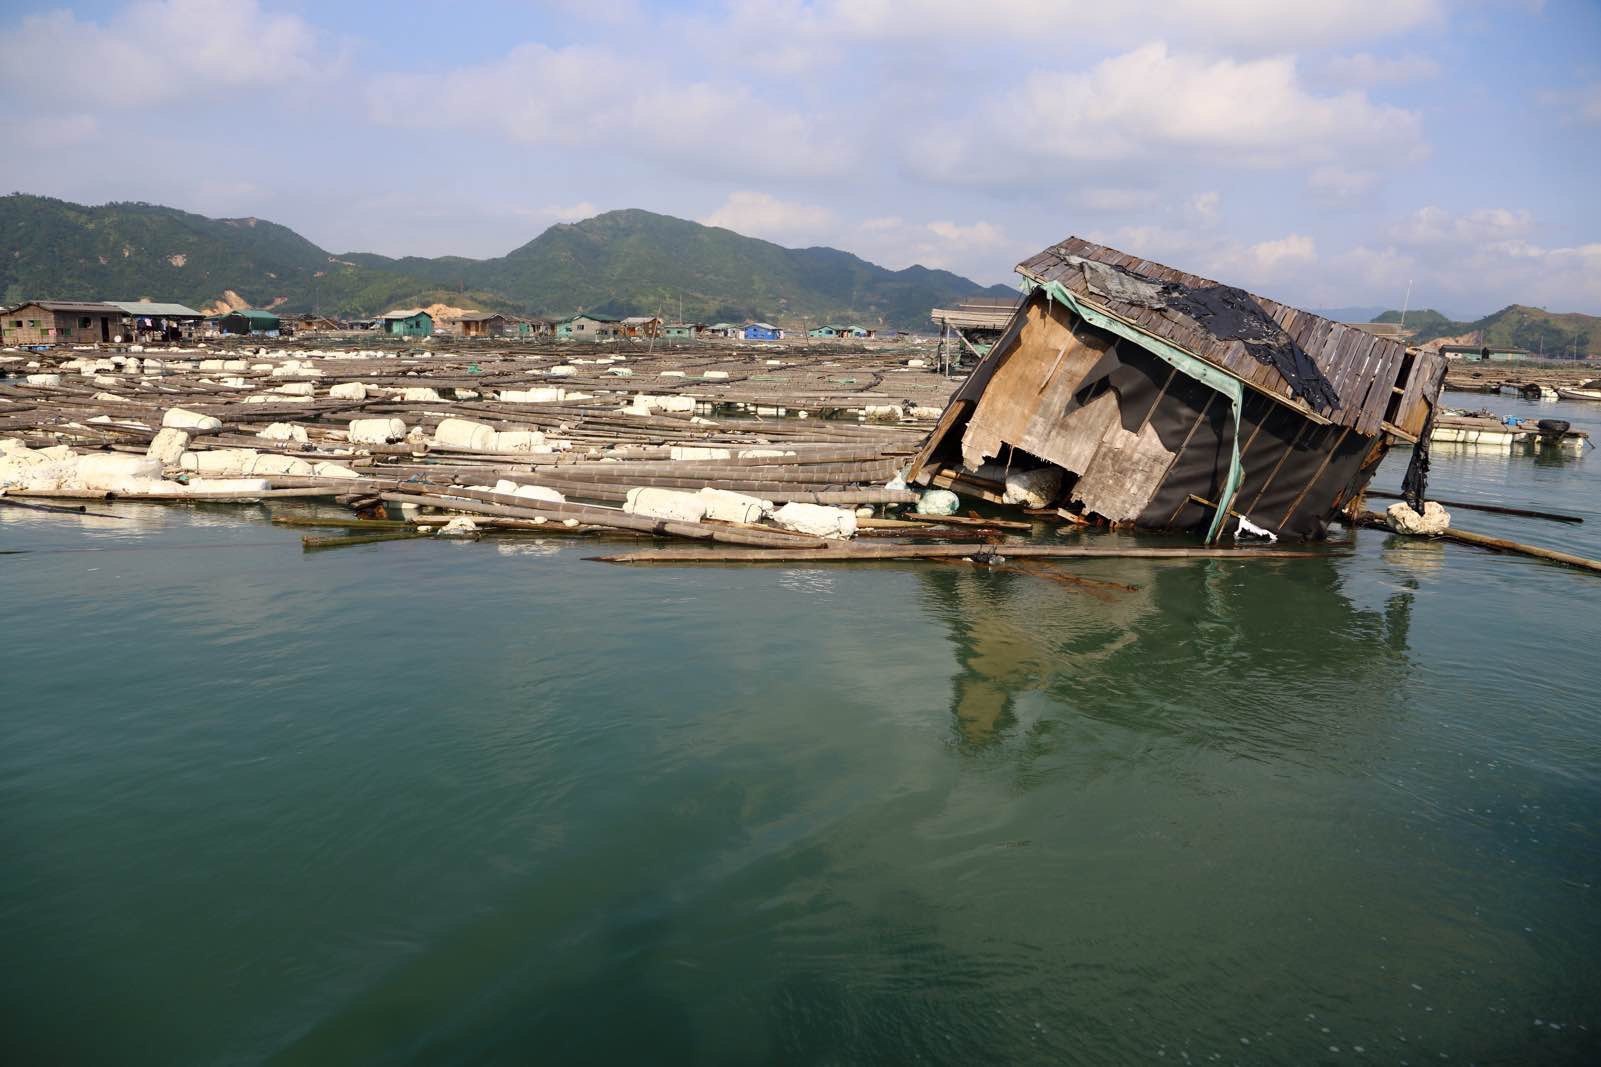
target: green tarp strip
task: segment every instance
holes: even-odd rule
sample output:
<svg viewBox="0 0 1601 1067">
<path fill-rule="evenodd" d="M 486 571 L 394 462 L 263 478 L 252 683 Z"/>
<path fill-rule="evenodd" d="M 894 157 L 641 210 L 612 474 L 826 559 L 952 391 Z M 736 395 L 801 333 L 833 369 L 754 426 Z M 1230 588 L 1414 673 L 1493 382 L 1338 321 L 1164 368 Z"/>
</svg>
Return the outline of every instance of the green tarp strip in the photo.
<svg viewBox="0 0 1601 1067">
<path fill-rule="evenodd" d="M 1166 362 L 1182 373 L 1228 398 L 1231 403 L 1234 425 L 1230 466 L 1221 497 L 1206 537 L 1206 544 L 1216 543 L 1242 479 L 1240 448 L 1241 415 L 1244 399 L 1244 388 L 1239 380 L 1201 359 L 1156 336 L 1132 326 L 1080 301 L 1076 295 L 1056 281 L 1042 283 L 1026 282 L 1025 292 L 1042 287 L 1048 298 L 1062 303 L 1087 322 L 1135 344 Z"/>
</svg>

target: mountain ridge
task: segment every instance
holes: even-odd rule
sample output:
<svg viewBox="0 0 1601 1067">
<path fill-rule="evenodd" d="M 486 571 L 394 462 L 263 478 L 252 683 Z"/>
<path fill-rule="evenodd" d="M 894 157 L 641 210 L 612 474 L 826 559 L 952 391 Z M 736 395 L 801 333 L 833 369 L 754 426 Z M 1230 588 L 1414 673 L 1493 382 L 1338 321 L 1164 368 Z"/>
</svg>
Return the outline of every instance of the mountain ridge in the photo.
<svg viewBox="0 0 1601 1067">
<path fill-rule="evenodd" d="M 444 303 L 517 314 L 564 315 L 583 310 L 614 314 L 657 313 L 701 319 L 848 320 L 879 327 L 927 329 L 929 308 L 957 296 L 1016 294 L 1010 286 L 984 286 L 950 272 L 917 266 L 892 271 L 845 251 L 819 246 L 797 250 L 729 230 L 637 209 L 620 209 L 574 223 L 558 223 L 500 257 L 390 257 L 368 252 L 331 253 L 284 225 L 257 218 L 217 219 L 159 205 L 124 201 L 91 206 L 16 192 L 0 199 L 0 247 L 11 246 L 12 257 L 0 257 L 0 300 L 158 297 L 204 306 L 231 289 L 254 305 L 292 313 L 375 315 L 396 306 Z"/>
<path fill-rule="evenodd" d="M 1474 321 L 1453 320 L 1433 308 L 1414 309 L 1404 313 L 1410 341 L 1418 344 L 1445 338 L 1476 337 L 1474 344 L 1519 348 L 1554 359 L 1601 354 L 1601 317 L 1575 312 L 1557 313 L 1526 305 L 1512 304 Z M 1375 317 L 1374 322 L 1397 323 L 1402 322 L 1402 311 L 1390 309 Z"/>
</svg>

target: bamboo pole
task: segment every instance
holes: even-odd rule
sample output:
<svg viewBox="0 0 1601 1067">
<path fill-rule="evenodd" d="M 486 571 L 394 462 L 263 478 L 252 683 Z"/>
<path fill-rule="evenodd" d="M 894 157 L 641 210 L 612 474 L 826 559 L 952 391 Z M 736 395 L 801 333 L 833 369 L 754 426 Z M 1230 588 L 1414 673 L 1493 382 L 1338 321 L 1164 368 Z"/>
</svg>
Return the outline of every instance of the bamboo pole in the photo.
<svg viewBox="0 0 1601 1067">
<path fill-rule="evenodd" d="M 1005 558 L 1142 559 L 1231 559 L 1238 560 L 1334 558 L 1344 554 L 1317 550 L 1234 548 L 1102 548 L 1021 544 L 992 544 L 979 549 L 971 545 L 935 545 L 905 544 L 823 548 L 804 550 L 769 549 L 764 551 L 679 549 L 646 550 L 618 556 L 589 557 L 597 561 L 616 563 L 667 563 L 840 562 L 957 558 L 988 554 Z"/>
<path fill-rule="evenodd" d="M 302 537 L 303 550 L 327 549 L 403 540 L 410 540 L 434 537 L 432 531 L 393 531 L 366 535 L 327 537 Z"/>
<path fill-rule="evenodd" d="M 1519 517 L 1532 518 L 1571 524 L 1579 524 L 1585 521 L 1579 516 L 1499 505 L 1495 505 L 1431 498 L 1437 503 L 1450 508 L 1458 508 Z M 1402 494 L 1369 488 L 1365 491 L 1365 495 L 1381 499 L 1396 500 L 1403 500 Z"/>
<path fill-rule="evenodd" d="M 710 540 L 739 546 L 768 546 L 791 548 L 796 544 L 794 537 L 771 532 L 718 527 L 703 523 L 670 521 L 629 514 L 616 509 L 573 503 L 544 503 L 538 508 L 527 507 L 527 499 L 477 491 L 458 490 L 463 496 L 410 493 L 382 493 L 385 502 L 411 503 L 457 511 L 561 522 L 570 519 L 598 526 L 699 540 Z M 826 542 L 819 538 L 811 540 L 819 548 Z"/>
<path fill-rule="evenodd" d="M 1485 535 L 1453 527 L 1449 527 L 1433 538 L 1503 552 L 1518 554 L 1560 564 L 1594 573 L 1601 573 L 1601 561 L 1590 559 L 1561 551 Z M 1389 530 L 1389 526 L 1384 516 L 1374 512 L 1365 511 L 1348 516 L 1361 525 Z"/>
</svg>

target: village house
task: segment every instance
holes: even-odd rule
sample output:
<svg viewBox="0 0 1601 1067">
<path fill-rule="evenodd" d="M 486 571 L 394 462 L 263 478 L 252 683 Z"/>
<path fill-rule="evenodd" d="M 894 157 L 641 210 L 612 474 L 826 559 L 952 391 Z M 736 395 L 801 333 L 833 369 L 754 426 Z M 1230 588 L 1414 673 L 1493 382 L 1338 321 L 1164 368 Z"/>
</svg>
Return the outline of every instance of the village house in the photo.
<svg viewBox="0 0 1601 1067">
<path fill-rule="evenodd" d="M 156 341 L 177 341 L 194 336 L 199 326 L 205 319 L 203 313 L 181 304 L 144 301 L 108 301 L 123 314 L 122 328 L 118 331 L 124 338 L 135 342 Z"/>
<path fill-rule="evenodd" d="M 341 326 L 337 321 L 327 317 L 313 314 L 304 314 L 293 319 L 290 325 L 295 333 L 329 332 L 340 330 Z"/>
<path fill-rule="evenodd" d="M 702 336 L 733 339 L 742 338 L 744 327 L 738 324 L 722 322 L 705 328 L 701 332 Z"/>
<path fill-rule="evenodd" d="M 768 341 L 779 340 L 784 337 L 784 330 L 774 325 L 762 322 L 756 322 L 745 325 L 742 335 L 745 340 L 755 340 Z"/>
<path fill-rule="evenodd" d="M 1456 360 L 1502 362 L 1512 362 L 1528 360 L 1534 358 L 1534 354 L 1528 350 L 1511 346 L 1491 345 L 1471 345 L 1453 344 L 1439 346 L 1439 354 L 1447 359 Z"/>
<path fill-rule="evenodd" d="M 11 345 L 111 342 L 121 333 L 123 311 L 113 304 L 101 302 L 35 301 L 23 304 L 6 312 L 0 322 L 0 342 Z"/>
<path fill-rule="evenodd" d="M 655 337 L 660 336 L 662 321 L 659 317 L 651 316 L 632 316 L 621 319 L 622 335 L 630 337 Z"/>
<path fill-rule="evenodd" d="M 229 335 L 277 337 L 281 329 L 280 317 L 269 312 L 253 309 L 240 309 L 212 317 L 208 321 L 219 333 Z"/>
<path fill-rule="evenodd" d="M 694 323 L 669 323 L 664 326 L 664 337 L 673 340 L 694 340 L 708 329 L 704 324 Z"/>
<path fill-rule="evenodd" d="M 563 320 L 557 324 L 556 331 L 558 338 L 593 341 L 611 339 L 620 335 L 622 328 L 621 321 L 617 318 L 596 313 L 581 313 Z"/>
<path fill-rule="evenodd" d="M 460 337 L 504 337 L 512 331 L 512 321 L 505 315 L 489 312 L 469 312 L 457 317 L 454 321 L 454 330 Z"/>
<path fill-rule="evenodd" d="M 808 331 L 808 336 L 814 338 L 851 338 L 862 339 L 874 337 L 876 331 L 857 325 L 839 325 L 825 324 Z"/>
<path fill-rule="evenodd" d="M 387 335 L 405 337 L 430 337 L 434 331 L 433 317 L 426 310 L 419 308 L 391 310 L 380 317 L 381 330 Z"/>
</svg>

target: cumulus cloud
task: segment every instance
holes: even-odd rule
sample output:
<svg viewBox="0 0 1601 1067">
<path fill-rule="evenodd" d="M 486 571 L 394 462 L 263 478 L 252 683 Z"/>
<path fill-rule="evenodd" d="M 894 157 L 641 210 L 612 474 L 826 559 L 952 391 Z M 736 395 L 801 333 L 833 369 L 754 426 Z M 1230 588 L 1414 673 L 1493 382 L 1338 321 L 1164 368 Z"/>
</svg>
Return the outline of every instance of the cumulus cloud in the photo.
<svg viewBox="0 0 1601 1067">
<path fill-rule="evenodd" d="M 100 123 L 93 115 L 78 113 L 69 115 L 28 117 L 16 121 L 11 125 L 18 145 L 36 149 L 52 150 L 90 143 L 100 136 Z"/>
<path fill-rule="evenodd" d="M 1266 52 L 1302 48 L 1310 40 L 1327 46 L 1344 42 L 1378 39 L 1438 22 L 1445 16 L 1445 0 L 1299 0 L 1291 5 L 1278 0 L 1130 0 L 1115 4 L 1067 4 L 1060 0 L 992 0 L 980 5 L 967 0 L 922 0 L 913 9 L 900 0 L 731 0 L 702 28 L 713 35 L 763 41 L 761 62 L 769 62 L 773 48 L 782 51 L 785 65 L 849 62 L 839 43 L 966 42 L 975 34 L 990 38 L 1041 39 L 1076 43 L 1087 39 L 1123 44 L 1148 38 L 1155 26 L 1172 39 L 1204 42 L 1209 46 Z"/>
<path fill-rule="evenodd" d="M 1246 245 L 1238 254 L 1240 261 L 1253 277 L 1266 277 L 1289 266 L 1315 263 L 1317 253 L 1315 241 L 1309 236 L 1302 234 L 1289 234 L 1282 238 Z"/>
<path fill-rule="evenodd" d="M 730 194 L 718 208 L 697 221 L 787 245 L 826 245 L 848 250 L 872 262 L 897 270 L 916 264 L 934 269 L 971 270 L 974 262 L 1005 265 L 986 269 L 1002 277 L 1012 264 L 1004 261 L 1018 253 L 1015 244 L 999 225 L 983 220 L 959 222 L 947 219 L 918 222 L 895 216 L 880 216 L 853 221 L 824 206 L 783 199 L 764 192 L 745 190 Z"/>
<path fill-rule="evenodd" d="M 590 218 L 600 213 L 601 209 L 592 202 L 586 200 L 567 205 L 550 205 L 534 208 L 521 208 L 513 210 L 516 216 L 536 223 L 568 223 Z"/>
<path fill-rule="evenodd" d="M 1325 63 L 1326 74 L 1331 81 L 1353 87 L 1364 88 L 1384 84 L 1402 84 L 1435 78 L 1441 72 L 1440 64 L 1430 57 L 1414 54 L 1385 57 L 1366 52 L 1334 57 Z"/>
<path fill-rule="evenodd" d="M 1419 307 L 1433 302 L 1456 306 L 1483 301 L 1487 292 L 1495 308 L 1516 302 L 1550 307 L 1554 310 L 1592 309 L 1601 303 L 1601 241 L 1551 245 L 1535 240 L 1539 222 L 1529 210 L 1494 207 L 1455 213 L 1434 205 L 1416 210 L 1387 229 L 1387 242 L 1363 243 L 1344 255 L 1337 266 L 1354 272 L 1353 280 L 1394 288 L 1411 278 L 1419 279 Z"/>
<path fill-rule="evenodd" d="M 745 86 L 682 80 L 656 61 L 607 47 L 580 45 L 556 48 L 540 43 L 523 43 L 499 59 L 437 73 L 391 74 L 373 79 L 367 93 L 370 118 L 382 124 L 482 131 L 526 144 L 585 148 L 596 153 L 645 153 L 686 164 L 708 163 L 728 172 L 783 173 L 789 176 L 816 177 L 836 172 L 848 160 L 848 144 L 823 145 L 810 117 L 767 103 Z M 730 131 L 761 129 L 766 149 L 753 152 L 730 152 L 726 144 Z"/>
<path fill-rule="evenodd" d="M 1355 200 L 1371 192 L 1378 185 L 1378 175 L 1370 171 L 1349 169 L 1336 165 L 1325 165 L 1314 169 L 1308 176 L 1307 185 L 1316 198 L 1326 203 L 1341 204 Z"/>
<path fill-rule="evenodd" d="M 769 194 L 752 191 L 738 191 L 731 194 L 719 208 L 698 220 L 706 225 L 725 228 L 747 236 L 759 237 L 779 243 L 815 243 L 826 239 L 835 225 L 836 217 L 832 211 L 824 207 L 779 199 Z"/>
<path fill-rule="evenodd" d="M 1390 229 L 1391 240 L 1403 245 L 1428 247 L 1449 246 L 1481 246 L 1519 239 L 1528 234 L 1533 226 L 1533 217 L 1529 211 L 1503 208 L 1485 208 L 1462 214 L 1455 214 L 1437 206 L 1427 206 L 1419 209 Z"/>
<path fill-rule="evenodd" d="M 982 220 L 966 223 L 937 220 L 926 222 L 909 221 L 899 216 L 881 216 L 840 230 L 838 234 L 839 247 L 851 249 L 871 261 L 893 269 L 902 269 L 914 265 L 983 276 L 980 281 L 1008 278 L 1011 268 L 1025 251 L 1001 226 Z"/>
<path fill-rule="evenodd" d="M 14 91 L 45 103 L 69 107 L 90 105 L 121 109 L 155 105 L 221 91 L 282 87 L 325 78 L 329 62 L 321 35 L 297 15 L 264 13 L 256 0 L 148 0 L 130 5 L 105 22 L 81 20 L 67 9 L 23 16 L 8 36 L 6 61 L 0 65 L 0 83 L 9 83 Z"/>
<path fill-rule="evenodd" d="M 1584 124 L 1601 124 L 1601 82 L 1572 89 L 1541 92 L 1539 99 L 1543 106 L 1560 109 L 1572 121 Z"/>
<path fill-rule="evenodd" d="M 1180 155 L 1235 165 L 1273 167 L 1324 162 L 1347 150 L 1414 152 L 1424 139 L 1418 114 L 1375 102 L 1359 91 L 1317 96 L 1302 85 L 1293 58 L 1282 56 L 1243 60 L 1178 53 L 1162 43 L 1152 43 L 1103 61 L 1084 71 L 1036 71 L 1025 78 L 1021 89 L 975 122 L 945 127 L 945 141 L 976 147 L 979 142 L 999 136 L 1014 150 L 1045 161 L 1108 162 Z M 925 168 L 946 177 L 960 176 L 947 162 L 961 153 L 944 152 L 924 159 Z"/>
<path fill-rule="evenodd" d="M 1186 212 L 1194 224 L 1202 226 L 1213 226 L 1219 221 L 1222 197 L 1219 191 L 1207 191 L 1196 194 L 1190 198 L 1186 205 Z"/>
<path fill-rule="evenodd" d="M 1601 304 L 1601 241 L 1555 247 L 1519 240 L 1488 245 L 1468 244 L 1450 246 L 1449 255 L 1437 249 L 1429 252 L 1386 244 L 1360 244 L 1331 260 L 1327 268 L 1344 279 L 1343 292 L 1372 294 L 1371 299 L 1398 301 L 1408 284 L 1415 281 L 1413 306 L 1441 306 L 1464 309 L 1471 314 L 1482 314 L 1516 302 L 1558 310 L 1592 310 Z"/>
<path fill-rule="evenodd" d="M 1153 224 L 1122 227 L 1090 235 L 1092 240 L 1181 269 L 1230 284 L 1261 287 L 1267 294 L 1282 297 L 1295 292 L 1301 276 L 1319 262 L 1316 241 L 1309 235 L 1294 233 L 1257 242 L 1243 241 L 1223 233 Z"/>
<path fill-rule="evenodd" d="M 1072 199 L 1080 206 L 1091 211 L 1112 214 L 1126 213 L 1150 207 L 1157 199 L 1157 191 L 1147 188 L 1105 186 L 1080 189 Z"/>
</svg>

